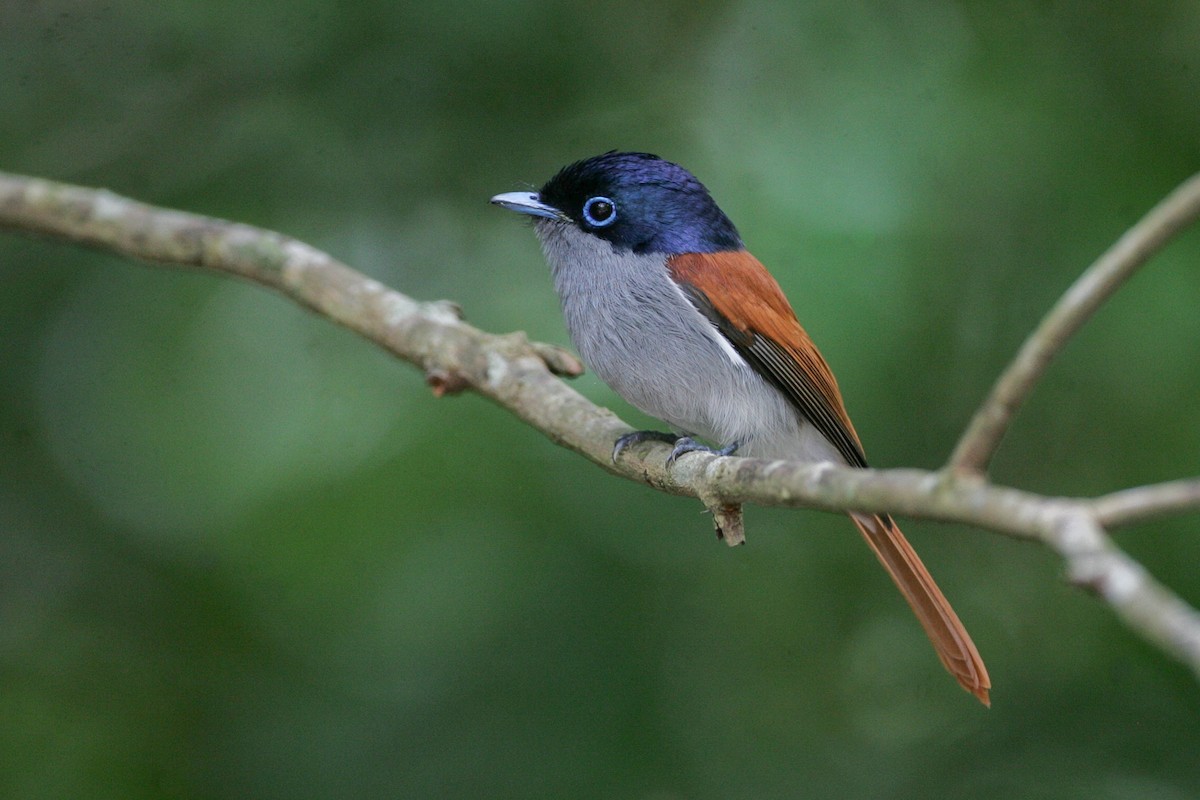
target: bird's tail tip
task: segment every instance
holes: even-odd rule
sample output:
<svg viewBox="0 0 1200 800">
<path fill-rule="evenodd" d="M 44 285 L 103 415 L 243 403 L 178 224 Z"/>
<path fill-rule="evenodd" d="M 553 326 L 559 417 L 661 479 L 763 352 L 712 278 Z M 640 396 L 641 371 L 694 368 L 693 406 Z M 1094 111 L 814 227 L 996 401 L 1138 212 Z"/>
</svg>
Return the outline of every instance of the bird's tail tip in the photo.
<svg viewBox="0 0 1200 800">
<path fill-rule="evenodd" d="M 914 611 L 942 663 L 964 689 L 990 709 L 990 678 L 982 659 L 965 628 L 916 553 L 891 518 L 884 515 L 852 513 L 851 517 Z"/>
</svg>

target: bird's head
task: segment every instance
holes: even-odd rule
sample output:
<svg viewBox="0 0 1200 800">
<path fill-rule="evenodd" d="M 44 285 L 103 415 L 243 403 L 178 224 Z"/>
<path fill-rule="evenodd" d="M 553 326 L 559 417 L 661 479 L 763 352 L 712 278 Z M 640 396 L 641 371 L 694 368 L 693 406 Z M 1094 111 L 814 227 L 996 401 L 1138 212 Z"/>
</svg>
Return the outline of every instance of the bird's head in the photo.
<svg viewBox="0 0 1200 800">
<path fill-rule="evenodd" d="M 611 244 L 617 251 L 650 254 L 710 253 L 742 249 L 742 244 L 736 228 L 711 197 L 705 186 L 683 167 L 650 154 L 614 151 L 573 163 L 561 170 L 535 193 L 514 192 L 493 196 L 491 203 L 535 217 L 540 230 L 550 226 L 569 225 Z"/>
</svg>

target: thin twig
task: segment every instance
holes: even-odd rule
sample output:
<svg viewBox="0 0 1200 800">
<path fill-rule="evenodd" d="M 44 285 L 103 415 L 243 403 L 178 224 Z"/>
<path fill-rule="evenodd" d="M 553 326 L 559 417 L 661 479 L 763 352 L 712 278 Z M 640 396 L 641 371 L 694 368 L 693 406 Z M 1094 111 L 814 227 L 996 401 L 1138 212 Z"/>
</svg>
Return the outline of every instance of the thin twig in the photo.
<svg viewBox="0 0 1200 800">
<path fill-rule="evenodd" d="M 610 457 L 613 440 L 631 429 L 609 411 L 596 407 L 551 374 L 547 362 L 559 373 L 576 373 L 578 362 L 547 345 L 530 344 L 522 334 L 492 335 L 463 323 L 456 307 L 448 303 L 421 303 L 385 287 L 310 246 L 280 234 L 230 222 L 145 205 L 106 192 L 0 173 L 0 228 L 83 243 L 141 260 L 216 270 L 258 282 L 347 327 L 423 370 L 438 395 L 470 389 L 494 401 L 556 442 L 579 453 L 609 471 L 669 493 L 697 497 L 716 513 L 718 527 L 732 543 L 741 539 L 740 503 L 893 513 L 958 522 L 1042 542 L 1063 557 L 1072 581 L 1096 591 L 1133 630 L 1200 673 L 1200 616 L 1116 547 L 1097 522 L 1097 515 L 1116 523 L 1144 513 L 1147 508 L 1192 507 L 1175 498 L 1190 482 L 1156 490 L 1155 499 L 1134 502 L 1117 494 L 1094 501 L 1040 496 L 990 484 L 981 478 L 913 470 L 859 470 L 820 464 L 690 455 L 666 467 L 667 446 L 650 444 L 625 453 L 615 465 Z"/>
<path fill-rule="evenodd" d="M 1092 591 L 1110 605 L 1124 622 L 1154 644 L 1191 666 L 1196 676 L 1200 679 L 1200 614 L 1152 578 L 1140 563 L 1118 549 L 1086 509 L 1068 510 L 1047 532 L 1048 541 L 1066 560 L 1068 577 L 1074 584 Z"/>
<path fill-rule="evenodd" d="M 1189 511 L 1200 510 L 1200 478 L 1184 479 L 1122 490 L 1096 498 L 1091 503 L 1092 512 L 1099 523 L 1109 529 L 1139 523 L 1155 518 Z"/>
<path fill-rule="evenodd" d="M 1200 176 L 1198 172 L 1160 202 L 1082 274 L 1060 299 L 1025 342 L 1014 359 L 999 378 L 958 443 L 946 467 L 960 473 L 984 473 L 1012 419 L 1056 355 L 1108 297 L 1170 239 L 1200 216 Z"/>
</svg>

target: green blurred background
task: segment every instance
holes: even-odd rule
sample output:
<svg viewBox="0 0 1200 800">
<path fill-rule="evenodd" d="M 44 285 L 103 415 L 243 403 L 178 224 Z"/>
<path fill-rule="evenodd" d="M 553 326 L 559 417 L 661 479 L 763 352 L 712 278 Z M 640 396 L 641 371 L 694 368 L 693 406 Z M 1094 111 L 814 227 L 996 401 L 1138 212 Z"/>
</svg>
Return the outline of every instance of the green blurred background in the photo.
<svg viewBox="0 0 1200 800">
<path fill-rule="evenodd" d="M 1142 642 L 1092 598 L 1063 584 L 1059 560 L 1041 548 L 962 527 L 910 521 L 904 526 L 972 632 L 992 671 L 995 707 L 985 712 L 944 674 L 909 611 L 847 521 L 832 514 L 750 509 L 748 546 L 732 551 L 716 542 L 698 504 L 614 479 L 474 396 L 434 400 L 415 369 L 255 286 L 5 234 L 0 245 L 0 796 L 18 798 L 778 798 L 1191 798 L 1200 790 L 1200 688 L 1186 669 Z M 1193 0 L 1107 4 L 1068 2 L 607 2 L 44 2 L 0 3 L 0 168 L 110 189 L 148 202 L 242 221 L 297 236 L 418 299 L 455 299 L 474 325 L 567 344 L 546 269 L 528 225 L 486 204 L 491 194 L 539 184 L 566 162 L 612 148 L 649 150 L 683 163 L 707 183 L 757 255 L 772 268 L 836 371 L 875 464 L 937 468 L 994 378 L 1036 320 L 1091 259 L 1200 163 L 1200 5 Z M 1045 493 L 1091 494 L 1197 473 L 1200 448 L 1200 233 L 1190 232 L 1165 251 L 1073 341 L 1018 419 L 994 467 L 997 481 Z M 1123 531 L 1119 541 L 1190 602 L 1200 604 L 1200 541 L 1194 516 Z M 635 424 L 646 423 L 589 375 L 575 385 Z"/>
</svg>

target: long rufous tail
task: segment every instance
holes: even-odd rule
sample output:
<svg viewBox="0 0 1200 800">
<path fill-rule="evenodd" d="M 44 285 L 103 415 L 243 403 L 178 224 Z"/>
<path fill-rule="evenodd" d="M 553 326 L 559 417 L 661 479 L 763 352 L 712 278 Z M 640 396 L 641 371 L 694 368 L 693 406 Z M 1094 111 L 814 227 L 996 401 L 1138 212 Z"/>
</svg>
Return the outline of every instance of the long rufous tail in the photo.
<svg viewBox="0 0 1200 800">
<path fill-rule="evenodd" d="M 989 690 L 991 685 L 986 668 L 973 642 L 954 611 L 909 543 L 891 519 L 873 515 L 852 513 L 851 517 L 914 611 L 944 666 L 964 688 L 975 696 L 986 706 L 990 706 Z"/>
</svg>

